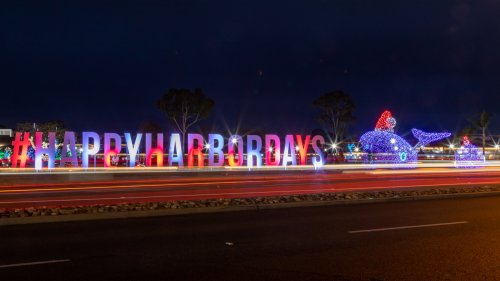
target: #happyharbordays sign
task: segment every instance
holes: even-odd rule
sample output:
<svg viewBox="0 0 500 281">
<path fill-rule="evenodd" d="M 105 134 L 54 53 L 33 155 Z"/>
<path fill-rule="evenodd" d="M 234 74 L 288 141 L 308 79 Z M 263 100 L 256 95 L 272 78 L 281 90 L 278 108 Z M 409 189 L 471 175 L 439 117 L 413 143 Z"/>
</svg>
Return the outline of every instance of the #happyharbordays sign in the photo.
<svg viewBox="0 0 500 281">
<path fill-rule="evenodd" d="M 237 135 L 229 137 L 226 143 L 222 134 L 209 134 L 207 140 L 200 134 L 187 134 L 187 167 L 199 167 L 203 167 L 206 155 L 209 167 L 235 166 L 261 167 L 263 163 L 267 166 L 321 165 L 324 161 L 324 156 L 321 148 L 325 143 L 324 137 L 320 135 L 285 135 L 283 144 L 279 136 L 274 134 L 265 134 L 264 141 L 260 135 L 248 135 L 244 137 Z M 103 138 L 103 150 L 101 150 L 101 137 L 95 132 L 83 132 L 81 136 L 82 141 L 81 156 L 81 168 L 88 168 L 90 157 L 103 152 L 104 164 L 105 168 L 111 167 L 111 158 L 125 152 L 128 157 L 130 167 L 136 167 L 136 160 L 141 146 L 145 146 L 146 166 L 152 166 L 153 155 L 156 159 L 156 167 L 164 167 L 164 133 L 156 133 L 156 141 L 153 145 L 153 133 L 138 133 L 134 135 L 127 133 L 122 134 L 125 141 L 124 152 L 122 145 L 122 136 L 116 133 L 105 133 Z M 44 144 L 42 132 L 36 132 L 34 145 L 35 153 L 35 169 L 41 170 L 46 159 L 48 169 L 55 168 L 56 140 L 56 132 L 48 132 L 48 143 Z M 28 149 L 31 144 L 29 132 L 17 132 L 13 143 L 13 153 L 11 157 L 12 168 L 25 168 L 28 157 Z M 78 167 L 79 163 L 76 151 L 76 137 L 74 132 L 65 132 L 61 155 L 60 168 L 70 163 L 72 167 Z M 168 166 L 174 166 L 184 167 L 184 152 L 180 134 L 172 133 L 168 141 Z M 310 146 L 315 156 L 311 158 L 311 163 L 307 163 L 307 155 Z M 227 163 L 223 154 L 227 152 Z M 265 160 L 261 159 L 263 149 Z M 246 161 L 243 154 L 246 153 Z"/>
</svg>

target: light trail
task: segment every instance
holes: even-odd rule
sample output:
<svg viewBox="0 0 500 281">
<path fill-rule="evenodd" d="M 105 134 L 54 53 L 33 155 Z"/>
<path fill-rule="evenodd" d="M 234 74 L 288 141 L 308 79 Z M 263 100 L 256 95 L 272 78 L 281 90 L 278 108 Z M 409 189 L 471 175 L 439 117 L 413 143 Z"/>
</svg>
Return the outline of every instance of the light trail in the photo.
<svg viewBox="0 0 500 281">
<path fill-rule="evenodd" d="M 0 208 L 14 208 L 29 207 L 33 205 L 51 204 L 53 206 L 65 206 L 111 204 L 133 202 L 147 202 L 214 199 L 221 198 L 244 198 L 249 197 L 311 194 L 337 192 L 374 191 L 434 187 L 500 185 L 500 169 L 487 167 L 483 168 L 462 170 L 441 168 L 428 168 L 397 170 L 371 170 L 321 171 L 313 172 L 309 170 L 299 171 L 270 171 L 266 173 L 210 173 L 186 174 L 152 173 L 133 174 L 118 179 L 100 180 L 97 174 L 89 173 L 74 178 L 56 174 L 52 176 L 38 178 L 26 175 L 0 182 Z M 32 183 L 33 180 L 44 180 L 40 183 Z"/>
<path fill-rule="evenodd" d="M 327 171 L 334 170 L 342 171 L 347 170 L 367 170 L 388 169 L 392 170 L 399 169 L 408 169 L 415 170 L 425 168 L 445 168 L 459 171 L 470 170 L 461 168 L 462 169 L 455 168 L 455 162 L 451 161 L 434 161 L 432 162 L 420 162 L 412 164 L 385 164 L 381 163 L 369 164 L 329 164 L 323 165 L 319 168 L 312 165 L 292 166 L 264 166 L 258 167 L 236 166 L 210 167 L 208 166 L 200 168 L 196 167 L 189 168 L 185 167 L 167 166 L 163 167 L 116 167 L 106 168 L 102 167 L 90 168 L 57 168 L 49 170 L 45 169 L 38 171 L 33 168 L 0 168 L 0 175 L 20 175 L 43 174 L 107 174 L 162 173 L 203 173 L 220 172 L 243 171 L 311 171 L 323 170 Z M 487 161 L 478 165 L 479 168 L 489 168 L 500 171 L 500 161 Z"/>
</svg>

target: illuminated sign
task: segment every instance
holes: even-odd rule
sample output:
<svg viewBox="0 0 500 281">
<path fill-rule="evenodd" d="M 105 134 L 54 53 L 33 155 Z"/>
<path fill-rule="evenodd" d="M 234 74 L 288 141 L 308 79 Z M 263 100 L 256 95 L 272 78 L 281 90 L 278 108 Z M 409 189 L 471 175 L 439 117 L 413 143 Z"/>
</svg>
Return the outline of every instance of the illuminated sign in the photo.
<svg viewBox="0 0 500 281">
<path fill-rule="evenodd" d="M 325 143 L 323 136 L 295 135 L 290 134 L 282 138 L 274 134 L 266 134 L 263 139 L 258 135 L 249 135 L 245 136 L 233 135 L 226 139 L 221 134 L 209 134 L 207 140 L 200 134 L 187 134 L 187 152 L 183 148 L 181 135 L 177 133 L 171 134 L 168 139 L 168 159 L 164 159 L 165 149 L 165 136 L 161 132 L 155 135 L 148 133 L 144 134 L 140 133 L 135 134 L 125 133 L 121 135 L 114 133 L 104 133 L 103 138 L 95 132 L 83 132 L 81 136 L 82 144 L 80 157 L 77 156 L 76 143 L 76 137 L 74 132 L 65 132 L 59 167 L 70 165 L 76 168 L 79 164 L 83 168 L 89 168 L 89 160 L 95 163 L 97 155 L 102 155 L 103 165 L 106 168 L 114 166 L 114 159 L 120 155 L 126 155 L 128 160 L 127 165 L 133 167 L 138 165 L 137 159 L 140 154 L 140 149 L 144 148 L 145 166 L 157 166 L 202 167 L 206 164 L 211 167 L 231 166 L 232 167 L 245 166 L 249 167 L 311 165 L 318 168 L 324 164 L 323 147 Z M 51 169 L 55 167 L 57 147 L 55 132 L 50 132 L 44 136 L 42 132 L 35 132 L 35 169 L 39 170 L 45 167 Z M 11 157 L 12 167 L 25 168 L 28 158 L 28 148 L 32 145 L 29 132 L 21 133 L 17 132 L 13 142 L 13 153 Z M 313 154 L 308 163 L 307 153 Z M 103 145 L 101 150 L 101 140 Z"/>
</svg>

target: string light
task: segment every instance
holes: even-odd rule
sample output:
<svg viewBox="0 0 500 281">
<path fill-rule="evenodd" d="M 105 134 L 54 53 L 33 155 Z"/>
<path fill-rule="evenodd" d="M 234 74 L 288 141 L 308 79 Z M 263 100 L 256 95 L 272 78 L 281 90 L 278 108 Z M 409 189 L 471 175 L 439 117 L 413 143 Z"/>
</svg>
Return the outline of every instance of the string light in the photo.
<svg viewBox="0 0 500 281">
<path fill-rule="evenodd" d="M 386 110 L 382 114 L 378 120 L 374 131 L 367 132 L 361 136 L 360 141 L 363 150 L 368 153 L 366 161 L 373 161 L 389 163 L 413 163 L 417 161 L 417 148 L 422 147 L 427 144 L 450 136 L 450 133 L 427 133 L 417 129 L 412 129 L 413 136 L 419 140 L 418 141 L 417 145 L 413 147 L 405 140 L 399 136 L 393 133 L 395 125 L 397 124 L 396 120 L 392 115 L 390 111 Z"/>
<path fill-rule="evenodd" d="M 394 127 L 395 127 L 397 123 L 395 118 L 393 117 L 391 112 L 387 110 L 383 112 L 381 116 L 378 120 L 376 124 L 375 129 L 377 131 L 394 132 Z"/>
<path fill-rule="evenodd" d="M 455 153 L 455 167 L 460 168 L 473 168 L 481 165 L 485 160 L 484 156 L 481 151 L 481 150 L 471 143 L 467 136 L 463 136 L 462 145 Z"/>
<path fill-rule="evenodd" d="M 407 162 L 413 162 L 417 160 L 417 153 L 409 143 L 399 136 L 389 132 L 383 131 L 370 131 L 361 136 L 360 141 L 363 150 L 369 153 L 374 158 L 366 160 L 374 160 L 378 162 L 396 163 Z"/>
</svg>

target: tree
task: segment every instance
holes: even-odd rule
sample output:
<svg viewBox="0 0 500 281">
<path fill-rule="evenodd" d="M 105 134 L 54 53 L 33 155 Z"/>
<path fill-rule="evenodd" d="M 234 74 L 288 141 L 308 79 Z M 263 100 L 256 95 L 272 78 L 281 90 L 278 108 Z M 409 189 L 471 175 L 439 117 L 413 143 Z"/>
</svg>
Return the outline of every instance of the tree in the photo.
<svg viewBox="0 0 500 281">
<path fill-rule="evenodd" d="M 335 141 L 339 141 L 343 139 L 345 130 L 348 124 L 355 120 L 355 118 L 353 114 L 355 109 L 355 105 L 350 95 L 340 90 L 336 90 L 325 94 L 313 101 L 313 106 L 319 108 L 323 111 L 319 118 L 319 120 L 325 124 L 334 133 Z"/>
<path fill-rule="evenodd" d="M 166 116 L 177 128 L 181 132 L 182 136 L 183 147 L 185 147 L 186 134 L 189 128 L 201 120 L 207 118 L 215 104 L 213 100 L 205 96 L 202 89 L 196 88 L 193 93 L 190 89 L 170 89 L 161 99 L 157 101 L 156 106 L 159 110 L 163 112 Z"/>
<path fill-rule="evenodd" d="M 163 132 L 163 129 L 161 125 L 156 122 L 152 121 L 144 121 L 140 124 L 139 128 L 139 132 L 144 134 L 147 133 L 157 134 Z"/>
<path fill-rule="evenodd" d="M 17 127 L 17 132 L 30 132 L 30 136 L 34 138 L 36 132 L 43 132 L 43 141 L 48 142 L 48 132 L 56 132 L 56 140 L 58 143 L 62 143 L 64 139 L 64 135 L 67 130 L 64 125 L 63 121 L 51 121 L 43 123 L 31 123 L 27 122 L 23 123 L 18 123 L 16 127 Z"/>
<path fill-rule="evenodd" d="M 471 126 L 466 126 L 462 128 L 457 132 L 454 134 L 453 139 L 453 144 L 460 144 L 464 136 L 466 136 L 470 139 L 472 140 L 476 131 L 476 130 L 473 126 L 469 125 Z"/>
<path fill-rule="evenodd" d="M 482 111 L 482 112 L 478 114 L 475 118 L 469 120 L 476 129 L 480 131 L 482 139 L 483 156 L 484 154 L 485 156 L 486 138 L 486 132 L 489 125 L 494 114 L 490 112 Z"/>
</svg>

